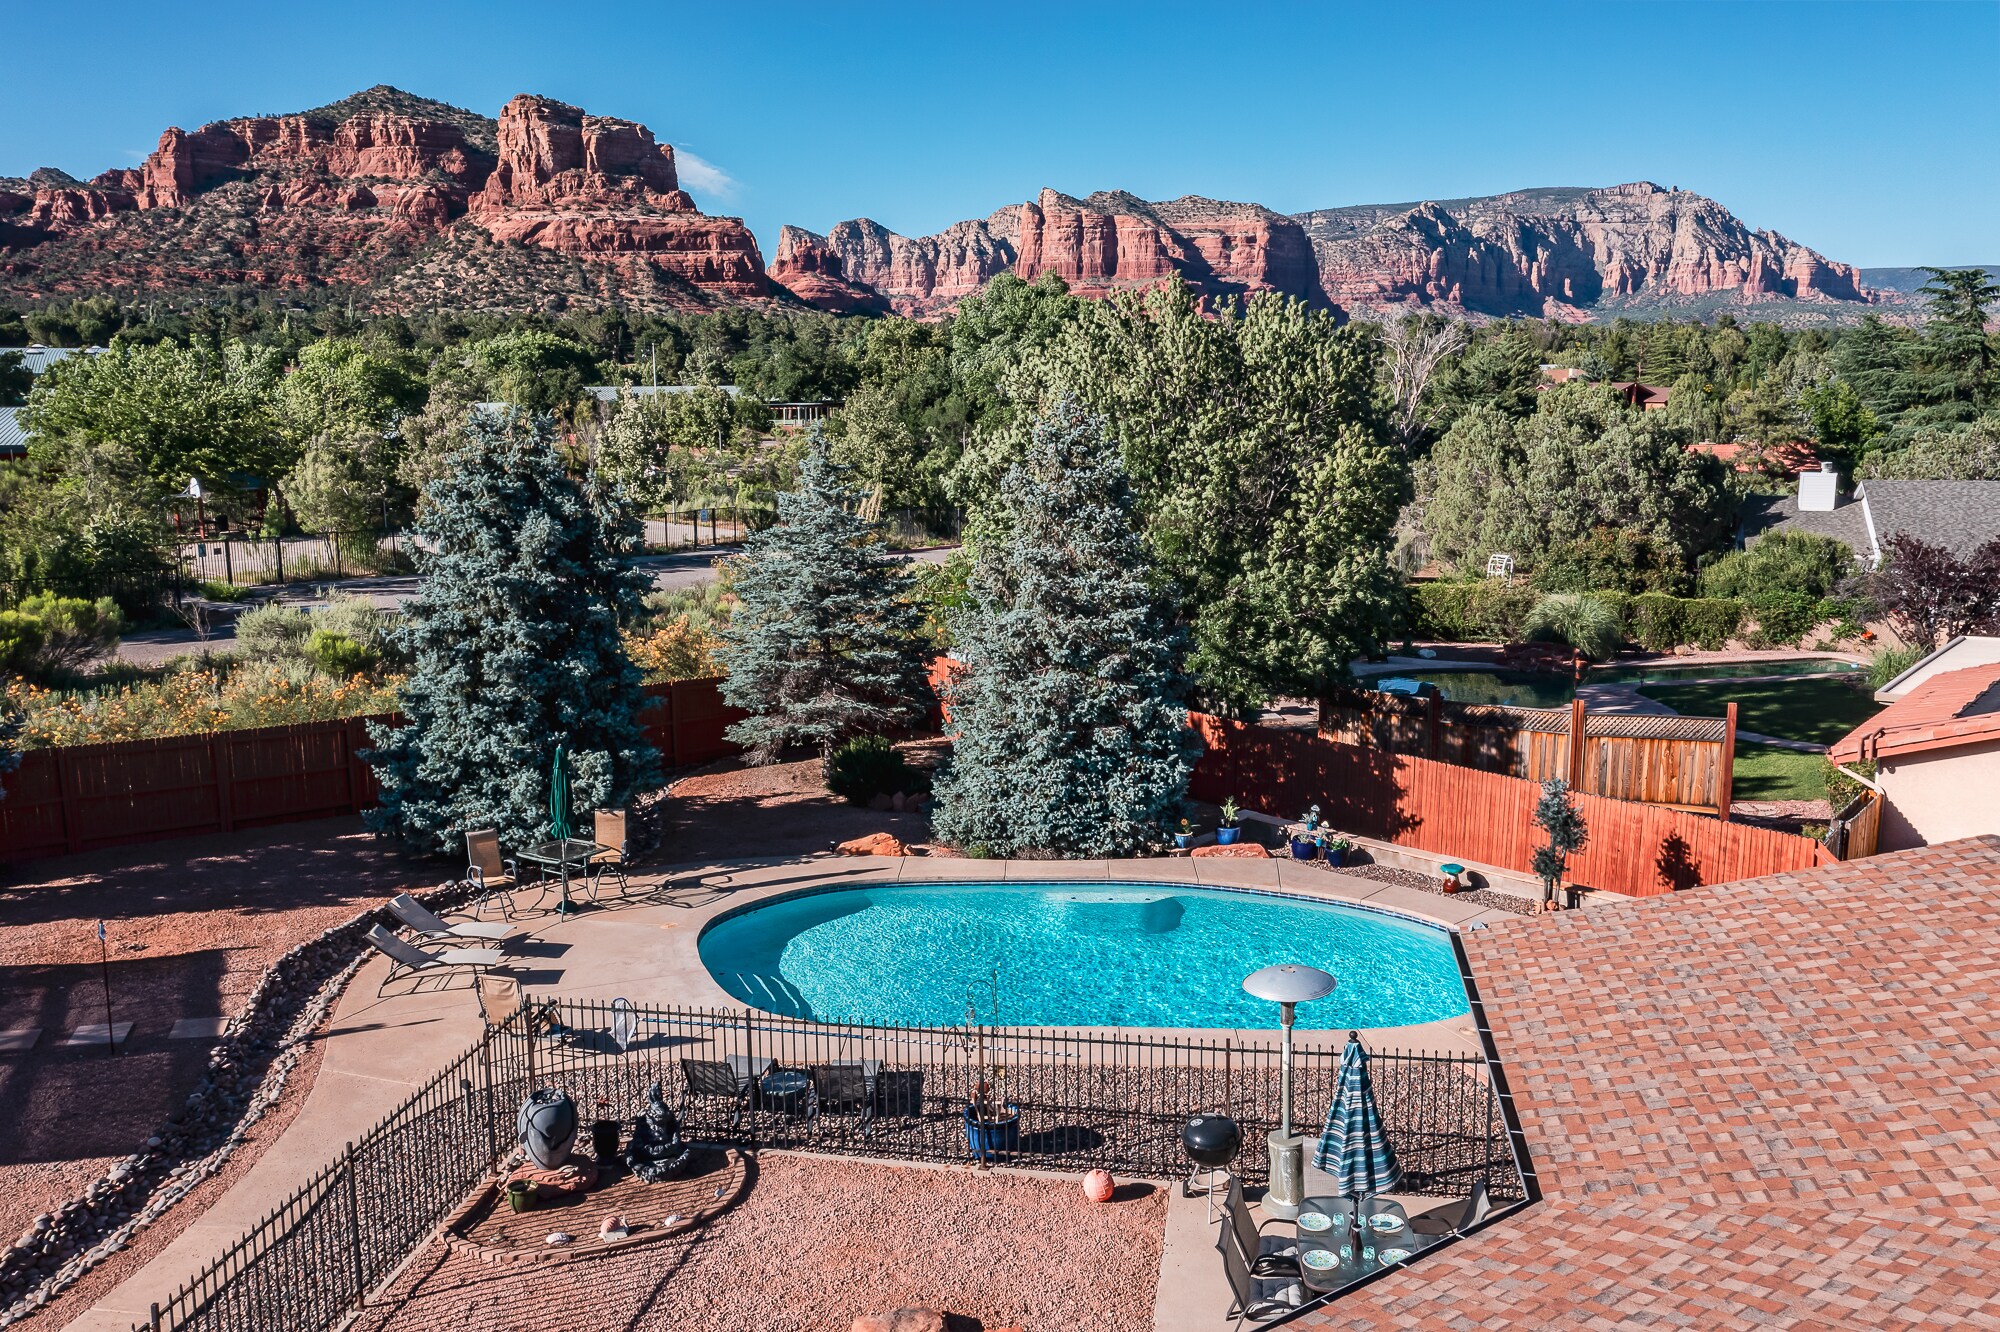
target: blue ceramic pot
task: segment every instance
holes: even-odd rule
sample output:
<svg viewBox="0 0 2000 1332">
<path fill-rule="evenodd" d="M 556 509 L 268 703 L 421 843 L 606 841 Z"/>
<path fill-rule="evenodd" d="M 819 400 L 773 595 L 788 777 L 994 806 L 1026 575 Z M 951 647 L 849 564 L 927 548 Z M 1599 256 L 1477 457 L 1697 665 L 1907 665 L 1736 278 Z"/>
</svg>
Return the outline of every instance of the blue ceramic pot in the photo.
<svg viewBox="0 0 2000 1332">
<path fill-rule="evenodd" d="M 997 1121 L 984 1121 L 977 1118 L 972 1106 L 968 1105 L 963 1112 L 969 1151 L 976 1159 L 984 1161 L 998 1155 L 1015 1153 L 1019 1146 L 1019 1113 L 1017 1107 L 1009 1106 L 1004 1117 Z"/>
<path fill-rule="evenodd" d="M 1319 849 L 1317 843 L 1311 839 L 1294 836 L 1290 840 L 1291 854 L 1295 860 L 1308 861 L 1315 859 Z"/>
<path fill-rule="evenodd" d="M 1240 829 L 1229 826 L 1229 828 L 1218 828 L 1217 833 L 1217 845 L 1233 845 L 1237 840 Z"/>
</svg>

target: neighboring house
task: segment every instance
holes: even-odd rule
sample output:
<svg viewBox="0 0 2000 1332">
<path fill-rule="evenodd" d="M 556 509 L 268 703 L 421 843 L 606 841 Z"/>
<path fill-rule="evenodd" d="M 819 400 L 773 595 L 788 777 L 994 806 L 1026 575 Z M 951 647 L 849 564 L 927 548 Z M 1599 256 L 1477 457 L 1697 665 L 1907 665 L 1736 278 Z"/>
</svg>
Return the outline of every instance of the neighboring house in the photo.
<svg viewBox="0 0 2000 1332">
<path fill-rule="evenodd" d="M 0 461 L 12 461 L 26 458 L 27 451 L 27 437 L 20 423 L 19 414 L 22 409 L 18 407 L 0 407 Z"/>
<path fill-rule="evenodd" d="M 1875 691 L 1873 697 L 1884 705 L 1901 701 L 1933 677 L 1944 673 L 1978 667 L 2000 665 L 2000 636 L 1959 635 L 1954 637 Z"/>
<path fill-rule="evenodd" d="M 102 354 L 109 349 L 103 346 L 95 346 L 80 348 L 59 348 L 33 344 L 23 348 L 0 348 L 0 351 L 18 351 L 22 358 L 23 367 L 33 376 L 39 376 L 56 363 L 74 356 L 84 355 L 93 356 Z"/>
<path fill-rule="evenodd" d="M 1663 410 L 1671 399 L 1671 388 L 1634 382 L 1616 381 L 1606 385 L 1625 400 L 1628 406 L 1644 412 Z"/>
<path fill-rule="evenodd" d="M 1690 451 L 1713 457 L 1740 473 L 1777 472 L 1794 476 L 1811 471 L 1818 471 L 1821 465 L 1813 442 L 1794 439 L 1762 446 L 1750 442 L 1734 441 L 1723 442 L 1703 441 L 1689 446 Z"/>
<path fill-rule="evenodd" d="M 1851 498 L 1842 500 L 1833 463 L 1821 463 L 1819 471 L 1800 474 L 1797 493 L 1779 498 L 1759 497 L 1747 502 L 1742 527 L 1746 540 L 1773 530 L 1808 531 L 1840 539 L 1851 547 L 1864 570 L 1879 567 L 1889 541 L 1903 533 L 1966 558 L 1987 541 L 2000 537 L 2000 481 L 1868 480 L 1858 484 Z"/>
<path fill-rule="evenodd" d="M 1548 364 L 1544 364 L 1539 367 L 1542 378 L 1546 384 L 1559 384 L 1587 380 L 1588 376 L 1584 370 L 1578 368 Z"/>
<path fill-rule="evenodd" d="M 585 390 L 601 403 L 614 403 L 623 393 L 638 397 L 658 395 L 681 395 L 713 388 L 731 397 L 737 397 L 742 391 L 735 385 L 718 386 L 702 385 L 671 384 L 665 385 L 622 386 L 589 386 Z"/>
<path fill-rule="evenodd" d="M 1884 798 L 1878 846 L 1885 852 L 2000 832 L 2000 662 L 1936 674 L 1830 747 L 1828 758 L 1839 764 L 1873 761 L 1877 764 L 1876 782 Z"/>
</svg>

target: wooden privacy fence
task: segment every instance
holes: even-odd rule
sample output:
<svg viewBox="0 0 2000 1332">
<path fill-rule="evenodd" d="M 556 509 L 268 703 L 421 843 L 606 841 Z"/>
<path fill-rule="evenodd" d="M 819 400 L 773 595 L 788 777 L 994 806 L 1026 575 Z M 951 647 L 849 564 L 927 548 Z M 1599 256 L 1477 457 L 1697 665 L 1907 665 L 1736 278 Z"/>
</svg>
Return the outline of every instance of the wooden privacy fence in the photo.
<svg viewBox="0 0 2000 1332">
<path fill-rule="evenodd" d="M 1323 821 L 1334 828 L 1436 854 L 1526 873 L 1541 836 L 1531 819 L 1540 788 L 1535 781 L 1456 764 L 1346 744 L 1297 729 L 1266 727 L 1189 714 L 1206 750 L 1195 770 L 1190 793 L 1213 802 L 1232 796 L 1245 806 L 1287 816 L 1319 804 Z M 1703 814 L 1582 794 L 1576 800 L 1589 829 L 1589 846 L 1572 863 L 1572 882 L 1638 897 L 1810 867 L 1836 859 L 1825 846 L 1809 838 L 1723 821 Z"/>
<path fill-rule="evenodd" d="M 1879 792 L 1865 789 L 1858 797 L 1836 815 L 1829 825 L 1826 844 L 1834 856 L 1843 861 L 1869 857 L 1877 853 L 1883 797 Z"/>
<path fill-rule="evenodd" d="M 1732 701 L 1723 719 L 1588 712 L 1581 697 L 1560 710 L 1453 703 L 1441 698 L 1400 696 L 1359 689 L 1334 689 L 1320 699 L 1320 733 L 1340 743 L 1465 766 L 1539 782 L 1561 776 L 1578 792 L 1729 816 L 1737 707 Z"/>
<path fill-rule="evenodd" d="M 373 715 L 286 726 L 26 751 L 18 770 L 0 779 L 0 864 L 113 846 L 357 813 L 376 804 L 378 792 L 372 769 L 357 754 L 369 745 L 367 723 L 400 719 Z M 658 701 L 640 714 L 646 734 L 668 769 L 690 766 L 738 752 L 723 730 L 745 714 L 724 704 L 715 678 L 647 686 L 645 692 Z"/>
</svg>

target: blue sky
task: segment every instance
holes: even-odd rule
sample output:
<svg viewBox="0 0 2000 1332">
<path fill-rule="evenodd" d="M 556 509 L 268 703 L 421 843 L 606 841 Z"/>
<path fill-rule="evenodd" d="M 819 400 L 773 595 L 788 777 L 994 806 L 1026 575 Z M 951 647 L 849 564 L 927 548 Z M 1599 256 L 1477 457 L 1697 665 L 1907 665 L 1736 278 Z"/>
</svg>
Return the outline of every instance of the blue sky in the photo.
<svg viewBox="0 0 2000 1332">
<path fill-rule="evenodd" d="M 139 161 L 166 125 L 309 108 L 381 81 L 493 115 L 514 92 L 535 91 L 644 123 L 683 151 L 683 180 L 705 211 L 743 215 L 770 254 L 781 222 L 819 229 L 861 214 L 915 235 L 1031 197 L 1044 185 L 1075 194 L 1118 187 L 1155 200 L 1189 193 L 1258 201 L 1281 211 L 1647 179 L 1712 195 L 1746 220 L 1858 265 L 2000 262 L 1999 0 L 1734 0 L 1633 3 L 1105 4 L 869 5 L 549 3 L 133 3 L 8 5 L 6 78 L 0 80 L 0 176 L 55 164 L 81 177 Z"/>
</svg>

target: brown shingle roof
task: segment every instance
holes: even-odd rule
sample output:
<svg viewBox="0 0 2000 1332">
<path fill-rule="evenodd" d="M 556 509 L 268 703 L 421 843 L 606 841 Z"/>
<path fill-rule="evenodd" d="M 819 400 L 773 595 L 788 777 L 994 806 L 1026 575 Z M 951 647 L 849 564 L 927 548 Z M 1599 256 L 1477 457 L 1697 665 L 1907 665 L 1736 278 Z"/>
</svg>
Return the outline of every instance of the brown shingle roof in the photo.
<svg viewBox="0 0 2000 1332">
<path fill-rule="evenodd" d="M 1943 749 L 2000 739 L 2000 663 L 1941 673 L 1838 740 L 1829 750 L 1829 757 L 1838 763 Z"/>
<path fill-rule="evenodd" d="M 1655 1328 L 2000 1327 L 2000 882 L 2000 837 L 1984 838 L 1645 900 L 1619 908 L 1515 919 L 1465 936 L 1466 950 L 1515 1095 L 1544 1198 L 1299 1322 L 1321 1328 Z"/>
</svg>

